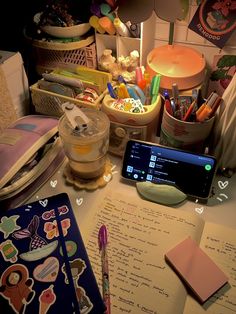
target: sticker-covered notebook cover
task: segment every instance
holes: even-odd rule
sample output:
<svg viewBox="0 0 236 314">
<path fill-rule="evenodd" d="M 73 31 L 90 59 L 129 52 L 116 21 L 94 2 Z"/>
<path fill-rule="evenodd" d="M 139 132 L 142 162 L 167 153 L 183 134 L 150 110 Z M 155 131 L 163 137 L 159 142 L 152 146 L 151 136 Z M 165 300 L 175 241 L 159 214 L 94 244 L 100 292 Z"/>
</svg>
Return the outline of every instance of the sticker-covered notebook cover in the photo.
<svg viewBox="0 0 236 314">
<path fill-rule="evenodd" d="M 6 314 L 16 313 L 25 314 L 40 313 L 38 314 L 81 313 L 104 313 L 104 304 L 91 267 L 73 212 L 68 196 L 63 193 L 4 212 L 0 217 L 0 312 Z"/>
</svg>

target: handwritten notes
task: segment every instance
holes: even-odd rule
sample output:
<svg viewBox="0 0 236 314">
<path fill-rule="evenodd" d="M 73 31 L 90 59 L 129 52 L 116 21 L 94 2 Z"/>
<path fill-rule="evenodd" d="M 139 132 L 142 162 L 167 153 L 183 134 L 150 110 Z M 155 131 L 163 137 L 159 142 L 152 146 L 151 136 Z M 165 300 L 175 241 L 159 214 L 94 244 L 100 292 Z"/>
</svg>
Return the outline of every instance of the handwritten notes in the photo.
<svg viewBox="0 0 236 314">
<path fill-rule="evenodd" d="M 184 287 L 174 273 L 166 263 L 164 259 L 165 252 L 176 244 L 190 234 L 198 241 L 203 227 L 203 221 L 197 217 L 184 213 L 180 214 L 177 210 L 155 204 L 150 202 L 127 198 L 123 195 L 118 194 L 110 191 L 100 203 L 96 211 L 96 215 L 92 220 L 93 225 L 88 239 L 85 243 L 98 282 L 101 287 L 101 266 L 100 257 L 98 253 L 97 235 L 100 225 L 105 223 L 108 229 L 108 238 L 109 242 L 108 249 L 110 273 L 110 277 L 112 313 L 147 313 L 151 314 L 158 313 L 183 313 L 185 299 L 187 294 Z"/>
</svg>

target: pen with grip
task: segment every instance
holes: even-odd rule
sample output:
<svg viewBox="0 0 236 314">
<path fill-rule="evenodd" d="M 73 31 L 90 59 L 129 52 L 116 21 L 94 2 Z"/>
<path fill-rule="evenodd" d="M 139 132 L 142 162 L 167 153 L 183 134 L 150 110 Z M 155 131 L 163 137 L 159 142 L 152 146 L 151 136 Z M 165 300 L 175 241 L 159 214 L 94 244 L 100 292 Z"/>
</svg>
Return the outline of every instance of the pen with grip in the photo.
<svg viewBox="0 0 236 314">
<path fill-rule="evenodd" d="M 102 225 L 99 230 L 98 235 L 98 239 L 99 249 L 101 253 L 102 269 L 102 279 L 103 295 L 103 299 L 106 306 L 106 314 L 110 314 L 111 312 L 110 296 L 109 277 L 108 257 L 107 252 L 107 242 L 108 244 L 107 235 L 107 230 L 105 225 Z"/>
</svg>

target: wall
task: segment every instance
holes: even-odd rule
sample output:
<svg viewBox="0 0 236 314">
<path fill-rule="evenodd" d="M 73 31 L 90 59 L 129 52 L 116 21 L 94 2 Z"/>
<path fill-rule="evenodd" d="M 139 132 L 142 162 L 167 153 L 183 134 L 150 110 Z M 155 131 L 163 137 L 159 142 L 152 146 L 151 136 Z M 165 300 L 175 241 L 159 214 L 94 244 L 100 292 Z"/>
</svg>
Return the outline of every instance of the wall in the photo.
<svg viewBox="0 0 236 314">
<path fill-rule="evenodd" d="M 176 21 L 174 29 L 174 43 L 176 43 L 191 47 L 198 50 L 205 56 L 207 64 L 209 71 L 212 64 L 214 55 L 229 54 L 236 54 L 236 29 L 223 49 L 217 47 L 207 40 L 199 35 L 188 28 L 188 26 L 192 19 L 198 7 L 196 1 L 190 0 L 190 8 L 185 20 L 181 21 Z M 169 22 L 164 21 L 157 17 L 156 19 L 155 40 L 155 48 L 168 43 L 169 33 Z"/>
</svg>

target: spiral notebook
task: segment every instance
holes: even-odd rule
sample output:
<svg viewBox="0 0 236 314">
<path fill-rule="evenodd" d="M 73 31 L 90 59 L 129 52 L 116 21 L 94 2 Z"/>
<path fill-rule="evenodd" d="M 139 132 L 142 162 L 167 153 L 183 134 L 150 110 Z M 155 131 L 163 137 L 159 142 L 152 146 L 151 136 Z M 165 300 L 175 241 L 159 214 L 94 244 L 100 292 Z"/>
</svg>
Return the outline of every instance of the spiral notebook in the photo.
<svg viewBox="0 0 236 314">
<path fill-rule="evenodd" d="M 27 314 L 38 313 L 42 314 L 75 313 L 104 313 L 104 304 L 84 246 L 82 238 L 74 216 L 72 208 L 67 194 L 61 193 L 2 213 L 0 217 L 0 303 L 1 313 L 23 313 Z"/>
</svg>

